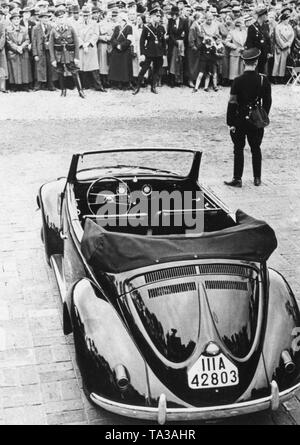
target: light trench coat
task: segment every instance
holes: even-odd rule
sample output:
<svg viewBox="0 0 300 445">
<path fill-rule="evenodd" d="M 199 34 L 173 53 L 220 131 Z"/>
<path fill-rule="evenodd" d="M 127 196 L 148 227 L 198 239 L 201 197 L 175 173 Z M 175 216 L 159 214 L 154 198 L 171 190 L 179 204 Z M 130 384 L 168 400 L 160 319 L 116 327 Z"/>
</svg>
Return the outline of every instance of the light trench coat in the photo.
<svg viewBox="0 0 300 445">
<path fill-rule="evenodd" d="M 112 36 L 114 28 L 115 28 L 115 24 L 111 22 L 106 19 L 100 21 L 99 25 L 100 31 L 99 31 L 98 54 L 98 59 L 100 74 L 103 75 L 108 75 L 109 69 L 109 57 L 107 52 L 110 40 Z"/>
<path fill-rule="evenodd" d="M 274 33 L 274 63 L 273 67 L 272 76 L 284 77 L 285 75 L 286 66 L 287 58 L 291 50 L 291 48 L 295 35 L 292 26 L 289 24 L 280 23 L 275 26 Z"/>
<path fill-rule="evenodd" d="M 232 80 L 236 77 L 240 76 L 244 72 L 243 62 L 241 58 L 241 53 L 244 48 L 246 42 L 247 36 L 247 29 L 239 29 L 235 28 L 230 30 L 225 41 L 225 45 L 229 48 L 230 52 L 229 53 L 229 79 Z"/>
<path fill-rule="evenodd" d="M 81 22 L 77 27 L 77 32 L 79 44 L 79 67 L 80 71 L 87 72 L 92 71 L 99 70 L 97 44 L 99 37 L 99 25 L 96 21 L 89 19 L 87 23 Z M 85 53 L 83 46 L 84 44 L 88 44 L 88 49 Z"/>
</svg>

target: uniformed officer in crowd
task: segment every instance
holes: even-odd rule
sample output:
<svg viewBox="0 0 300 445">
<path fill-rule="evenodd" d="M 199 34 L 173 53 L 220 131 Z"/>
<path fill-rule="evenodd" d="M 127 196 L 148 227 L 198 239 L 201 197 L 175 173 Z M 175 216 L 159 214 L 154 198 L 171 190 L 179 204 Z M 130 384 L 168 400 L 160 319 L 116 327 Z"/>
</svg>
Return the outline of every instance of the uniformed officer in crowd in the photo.
<svg viewBox="0 0 300 445">
<path fill-rule="evenodd" d="M 133 94 L 135 95 L 139 93 L 144 76 L 152 64 L 152 78 L 151 93 L 158 94 L 156 87 L 160 72 L 163 65 L 163 57 L 166 53 L 165 28 L 160 24 L 161 18 L 161 12 L 160 8 L 153 8 L 150 12 L 150 23 L 144 25 L 140 40 L 140 54 L 141 52 L 140 61 L 141 69 L 138 76 L 137 86 Z"/>
<path fill-rule="evenodd" d="M 246 48 L 256 48 L 260 50 L 260 55 L 258 60 L 257 71 L 264 74 L 266 73 L 266 65 L 268 58 L 271 54 L 271 44 L 270 31 L 268 23 L 268 10 L 265 6 L 257 10 L 257 21 L 248 27 L 247 37 L 245 45 Z"/>
<path fill-rule="evenodd" d="M 257 98 L 261 98 L 262 105 L 268 115 L 270 110 L 272 101 L 271 94 L 271 86 L 269 81 L 266 76 L 257 73 L 256 69 L 261 50 L 254 48 L 243 50 L 242 57 L 244 61 L 245 69 L 242 75 L 234 79 L 231 89 L 227 112 L 227 124 L 230 128 L 230 133 L 232 141 L 234 145 L 234 166 L 233 179 L 230 181 L 225 181 L 225 185 L 236 187 L 242 187 L 242 178 L 244 166 L 244 149 L 247 138 L 252 154 L 252 161 L 254 181 L 255 186 L 261 186 L 261 165 L 262 161 L 261 150 L 261 145 L 264 133 L 264 128 L 258 128 L 251 123 L 249 119 L 249 106 L 255 103 Z"/>
<path fill-rule="evenodd" d="M 79 76 L 79 43 L 77 35 L 73 27 L 70 26 L 66 19 L 66 8 L 62 5 L 57 8 L 55 13 L 57 20 L 50 33 L 49 46 L 50 56 L 52 65 L 57 71 L 62 96 L 66 96 L 65 76 L 72 76 L 80 97 L 83 98 L 85 97 L 81 84 Z"/>
</svg>

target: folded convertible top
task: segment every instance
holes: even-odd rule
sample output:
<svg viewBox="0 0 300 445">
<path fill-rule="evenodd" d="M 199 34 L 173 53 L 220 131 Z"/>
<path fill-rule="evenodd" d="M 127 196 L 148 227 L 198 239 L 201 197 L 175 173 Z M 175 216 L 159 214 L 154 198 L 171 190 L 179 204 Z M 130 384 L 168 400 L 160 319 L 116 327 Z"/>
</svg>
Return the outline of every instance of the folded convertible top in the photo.
<svg viewBox="0 0 300 445">
<path fill-rule="evenodd" d="M 181 235 L 167 236 L 145 236 L 122 233 L 108 232 L 90 219 L 86 220 L 81 249 L 83 254 L 90 266 L 97 270 L 110 273 L 118 273 L 167 261 L 176 261 L 186 259 L 236 259 L 260 262 L 266 261 L 277 246 L 277 240 L 273 229 L 264 221 L 255 219 L 238 209 L 236 215 L 236 225 L 219 231 L 201 233 L 197 236 L 185 236 Z"/>
</svg>

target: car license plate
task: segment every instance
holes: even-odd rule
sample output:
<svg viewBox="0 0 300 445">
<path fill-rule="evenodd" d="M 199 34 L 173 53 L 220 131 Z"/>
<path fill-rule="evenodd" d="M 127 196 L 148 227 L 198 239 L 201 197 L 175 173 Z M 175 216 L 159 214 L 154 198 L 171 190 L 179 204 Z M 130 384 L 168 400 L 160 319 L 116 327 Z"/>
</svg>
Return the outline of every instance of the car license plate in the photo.
<svg viewBox="0 0 300 445">
<path fill-rule="evenodd" d="M 221 353 L 215 356 L 207 356 L 201 355 L 195 364 L 190 369 L 188 372 L 188 384 L 191 389 L 203 389 L 225 387 L 238 385 L 239 381 L 238 368 L 223 354 Z"/>
</svg>

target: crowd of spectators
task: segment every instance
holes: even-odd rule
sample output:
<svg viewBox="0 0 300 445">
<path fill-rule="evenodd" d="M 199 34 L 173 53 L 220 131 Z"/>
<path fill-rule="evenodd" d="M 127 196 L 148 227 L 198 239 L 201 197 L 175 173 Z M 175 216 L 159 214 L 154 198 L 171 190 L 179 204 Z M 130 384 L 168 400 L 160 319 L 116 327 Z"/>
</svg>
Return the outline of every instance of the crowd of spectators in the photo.
<svg viewBox="0 0 300 445">
<path fill-rule="evenodd" d="M 211 88 L 217 92 L 219 85 L 228 86 L 235 77 L 243 73 L 242 50 L 256 45 L 262 51 L 258 68 L 260 72 L 266 74 L 274 84 L 286 82 L 288 73 L 287 66 L 300 66 L 300 0 L 265 1 L 257 0 L 158 0 L 122 0 L 117 2 L 109 0 L 40 0 L 0 0 L 0 91 L 37 91 L 42 89 L 55 90 L 59 87 L 56 61 L 51 53 L 51 40 L 57 27 L 66 26 L 74 32 L 75 46 L 74 62 L 77 67 L 83 88 L 91 88 L 107 92 L 107 88 L 134 89 L 144 59 L 140 46 L 140 39 L 143 28 L 149 23 L 151 10 L 155 7 L 160 15 L 160 23 L 164 28 L 165 45 L 163 62 L 157 82 L 158 86 L 166 84 L 172 87 L 187 85 L 196 93 L 202 86 L 206 92 Z M 144 77 L 143 84 L 147 85 L 151 78 L 151 65 Z M 118 43 L 122 34 L 122 46 Z M 69 76 L 66 70 L 64 76 Z"/>
</svg>

